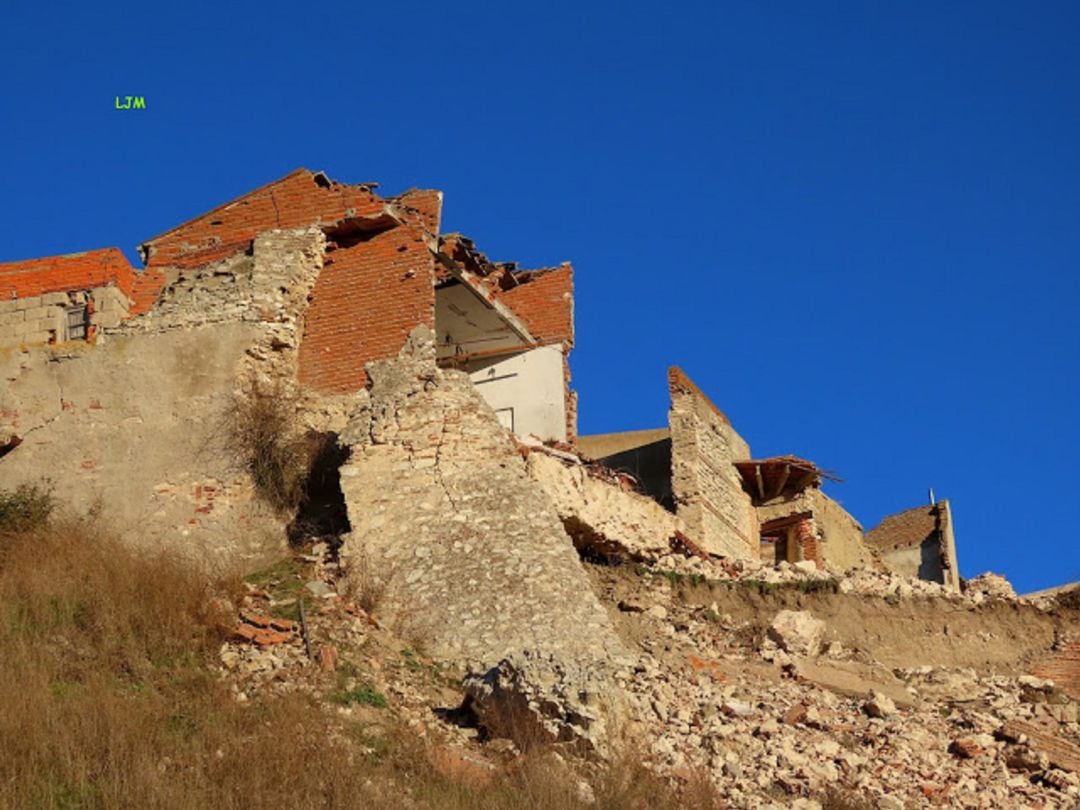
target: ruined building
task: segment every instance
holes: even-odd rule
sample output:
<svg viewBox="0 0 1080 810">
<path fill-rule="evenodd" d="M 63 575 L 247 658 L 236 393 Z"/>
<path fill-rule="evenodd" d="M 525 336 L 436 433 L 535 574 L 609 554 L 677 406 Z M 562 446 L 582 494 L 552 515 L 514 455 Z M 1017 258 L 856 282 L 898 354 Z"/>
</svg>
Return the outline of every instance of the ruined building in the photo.
<svg viewBox="0 0 1080 810">
<path fill-rule="evenodd" d="M 147 315 L 134 329 L 152 331 L 178 325 L 273 318 L 271 293 L 257 271 L 257 236 L 312 227 L 325 237 L 298 344 L 298 382 L 310 391 L 329 396 L 354 393 L 366 386 L 365 363 L 395 356 L 412 328 L 422 323 L 436 332 L 440 365 L 465 369 L 506 426 L 520 434 L 564 441 L 574 437 L 576 418 L 567 360 L 573 341 L 572 266 L 523 271 L 510 263 L 492 263 L 463 235 L 439 233 L 442 197 L 440 192 L 414 190 L 393 198 L 378 197 L 375 184 L 347 185 L 332 182 L 323 174 L 301 169 L 150 239 L 139 246 L 146 268 L 133 269 L 117 248 L 0 265 L 0 346 L 18 347 L 92 339 L 104 329 L 114 329 L 135 316 Z"/>
<path fill-rule="evenodd" d="M 371 364 L 397 358 L 418 327 L 431 332 L 437 368 L 466 375 L 500 425 L 516 436 L 527 465 L 505 490 L 518 492 L 526 476 L 546 493 L 558 520 L 580 549 L 656 556 L 676 541 L 703 554 L 839 568 L 875 564 L 958 587 L 949 504 L 892 517 L 865 538 L 858 522 L 820 489 L 827 472 L 795 456 L 757 459 L 723 413 L 679 368 L 670 369 L 668 428 L 578 438 L 568 359 L 574 340 L 573 268 L 568 264 L 532 270 L 490 260 L 464 235 L 441 232 L 442 193 L 423 189 L 383 198 L 374 184 L 343 184 L 302 168 L 158 235 L 139 246 L 145 267 L 133 268 L 116 247 L 0 265 L 0 488 L 48 475 L 72 504 L 102 503 L 122 532 L 142 540 L 179 542 L 198 557 L 225 557 L 220 538 L 279 536 L 279 520 L 259 509 L 242 470 L 217 446 L 216 416 L 234 391 L 256 382 L 281 385 L 297 393 L 304 421 L 311 430 L 335 436 L 346 428 L 372 385 Z M 407 445 L 399 462 L 413 464 L 414 444 Z"/>
</svg>

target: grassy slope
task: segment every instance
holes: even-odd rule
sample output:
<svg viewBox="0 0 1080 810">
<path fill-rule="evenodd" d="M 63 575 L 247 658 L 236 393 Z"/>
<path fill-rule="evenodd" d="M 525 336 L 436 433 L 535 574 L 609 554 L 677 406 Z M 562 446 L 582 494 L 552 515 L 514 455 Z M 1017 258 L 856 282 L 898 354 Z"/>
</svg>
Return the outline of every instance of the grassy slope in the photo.
<svg viewBox="0 0 1080 810">
<path fill-rule="evenodd" d="M 29 533 L 0 535 L 0 808 L 213 808 L 310 807 L 555 808 L 582 807 L 576 784 L 550 750 L 529 754 L 484 786 L 452 777 L 435 766 L 423 740 L 397 727 L 373 750 L 370 741 L 341 733 L 333 709 L 300 695 L 257 698 L 246 704 L 237 703 L 219 677 L 216 655 L 227 628 L 216 626 L 209 599 L 216 594 L 236 595 L 239 583 L 209 583 L 168 557 L 140 555 L 99 534 L 89 523 L 74 523 Z M 675 795 L 631 760 L 593 775 L 597 808 L 711 806 L 709 796 Z"/>
</svg>

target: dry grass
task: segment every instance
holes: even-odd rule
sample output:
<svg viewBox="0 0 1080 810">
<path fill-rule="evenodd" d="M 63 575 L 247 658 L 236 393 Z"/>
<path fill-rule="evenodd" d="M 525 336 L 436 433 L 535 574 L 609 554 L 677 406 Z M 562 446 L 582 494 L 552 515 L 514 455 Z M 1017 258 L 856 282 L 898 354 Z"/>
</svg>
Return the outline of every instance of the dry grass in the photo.
<svg viewBox="0 0 1080 810">
<path fill-rule="evenodd" d="M 223 630 L 217 627 L 209 599 L 232 586 L 209 583 L 168 556 L 136 553 L 83 523 L 71 522 L 43 531 L 7 536 L 0 553 L 0 808 L 399 808 L 584 808 L 566 763 L 548 747 L 528 754 L 481 785 L 436 768 L 428 742 L 394 727 L 374 744 L 365 728 L 302 696 L 254 698 L 247 704 L 237 703 L 216 675 L 215 657 Z M 632 759 L 594 774 L 595 808 L 715 807 L 696 787 L 677 795 Z"/>
<path fill-rule="evenodd" d="M 223 433 L 227 449 L 241 461 L 252 478 L 257 495 L 281 515 L 290 517 L 304 500 L 308 475 L 315 450 L 298 423 L 296 401 L 281 385 L 266 386 L 255 383 L 249 390 L 234 397 L 224 415 Z"/>
<path fill-rule="evenodd" d="M 348 582 L 349 594 L 366 613 L 373 614 L 383 605 L 389 587 L 396 575 L 396 568 L 390 567 L 381 568 L 375 564 L 367 550 L 361 549 L 349 559 L 349 578 Z"/>
</svg>

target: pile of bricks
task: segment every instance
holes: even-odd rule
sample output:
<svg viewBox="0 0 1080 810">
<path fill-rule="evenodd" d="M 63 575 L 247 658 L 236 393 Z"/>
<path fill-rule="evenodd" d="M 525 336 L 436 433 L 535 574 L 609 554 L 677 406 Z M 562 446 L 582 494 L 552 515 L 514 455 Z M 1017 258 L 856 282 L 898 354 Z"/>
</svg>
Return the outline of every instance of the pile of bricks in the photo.
<svg viewBox="0 0 1080 810">
<path fill-rule="evenodd" d="M 288 619 L 263 615 L 247 611 L 241 611 L 239 621 L 233 634 L 235 640 L 248 642 L 263 647 L 289 643 L 299 635 L 296 623 Z"/>
</svg>

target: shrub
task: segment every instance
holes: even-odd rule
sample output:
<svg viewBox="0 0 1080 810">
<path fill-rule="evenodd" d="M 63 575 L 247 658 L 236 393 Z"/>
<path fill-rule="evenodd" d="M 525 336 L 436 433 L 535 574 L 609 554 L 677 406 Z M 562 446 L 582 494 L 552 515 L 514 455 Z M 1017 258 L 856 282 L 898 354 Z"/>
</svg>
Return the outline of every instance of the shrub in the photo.
<svg viewBox="0 0 1080 810">
<path fill-rule="evenodd" d="M 38 530 L 46 526 L 55 507 L 51 484 L 47 481 L 41 484 L 21 484 L 12 492 L 0 491 L 0 535 L 22 533 Z"/>
<path fill-rule="evenodd" d="M 338 700 L 344 705 L 365 705 L 380 708 L 388 708 L 387 698 L 368 684 L 361 684 L 351 689 L 344 691 L 338 695 Z"/>
<path fill-rule="evenodd" d="M 281 515 L 292 515 L 304 499 L 311 452 L 309 440 L 298 423 L 296 398 L 279 384 L 268 386 L 256 382 L 249 390 L 234 397 L 225 414 L 225 436 L 228 449 L 238 457 L 251 476 L 257 495 Z"/>
</svg>

